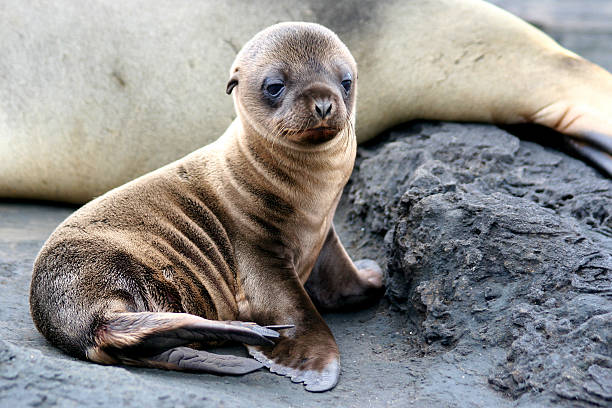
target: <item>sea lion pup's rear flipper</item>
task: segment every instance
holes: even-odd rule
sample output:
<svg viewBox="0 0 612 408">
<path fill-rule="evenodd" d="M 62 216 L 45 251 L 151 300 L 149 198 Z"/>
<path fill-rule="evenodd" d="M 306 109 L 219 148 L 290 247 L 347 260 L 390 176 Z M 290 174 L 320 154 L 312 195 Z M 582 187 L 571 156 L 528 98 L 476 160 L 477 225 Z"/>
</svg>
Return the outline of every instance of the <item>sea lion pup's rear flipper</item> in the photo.
<svg viewBox="0 0 612 408">
<path fill-rule="evenodd" d="M 379 298 L 384 287 L 382 270 L 375 261 L 363 259 L 353 263 L 339 239 L 332 225 L 309 278 L 304 286 L 317 308 L 325 310 L 334 310 L 364 306 Z"/>
<path fill-rule="evenodd" d="M 217 321 L 204 319 L 197 316 L 183 313 L 162 313 L 140 312 L 138 313 L 115 313 L 109 316 L 97 330 L 95 338 L 96 345 L 88 350 L 86 354 L 89 359 L 98 363 L 109 364 L 120 362 L 124 364 L 146 366 L 176 370 L 209 372 L 219 374 L 244 374 L 262 367 L 261 363 L 248 358 L 214 354 L 181 346 L 193 343 L 229 340 L 255 345 L 269 345 L 274 343 L 269 339 L 280 337 L 277 331 L 251 323 L 234 321 Z M 274 328 L 281 329 L 286 327 L 280 326 Z"/>
<path fill-rule="evenodd" d="M 176 347 L 159 354 L 148 357 L 141 357 L 136 360 L 129 362 L 125 359 L 121 360 L 125 363 L 133 365 L 144 365 L 150 367 L 182 371 L 204 372 L 216 374 L 231 375 L 241 375 L 249 373 L 263 367 L 263 364 L 254 359 L 229 355 L 221 355 L 207 352 L 186 347 Z"/>
</svg>

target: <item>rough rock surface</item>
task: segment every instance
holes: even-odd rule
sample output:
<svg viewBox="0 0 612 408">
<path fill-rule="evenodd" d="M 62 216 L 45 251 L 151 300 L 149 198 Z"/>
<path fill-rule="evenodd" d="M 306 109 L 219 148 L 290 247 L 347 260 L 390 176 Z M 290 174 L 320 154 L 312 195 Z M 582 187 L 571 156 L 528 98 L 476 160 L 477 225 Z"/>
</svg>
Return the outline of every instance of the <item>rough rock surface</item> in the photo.
<svg viewBox="0 0 612 408">
<path fill-rule="evenodd" d="M 469 354 L 492 347 L 503 347 L 504 354 L 487 375 L 492 387 L 514 398 L 530 392 L 583 405 L 608 406 L 612 403 L 612 183 L 580 162 L 533 143 L 521 141 L 502 130 L 483 125 L 418 123 L 390 134 L 386 143 L 361 150 L 358 166 L 348 190 L 347 215 L 354 231 L 361 233 L 360 242 L 385 241 L 388 272 L 387 297 L 396 308 L 408 313 L 417 326 L 424 354 L 445 353 L 458 348 Z"/>
</svg>

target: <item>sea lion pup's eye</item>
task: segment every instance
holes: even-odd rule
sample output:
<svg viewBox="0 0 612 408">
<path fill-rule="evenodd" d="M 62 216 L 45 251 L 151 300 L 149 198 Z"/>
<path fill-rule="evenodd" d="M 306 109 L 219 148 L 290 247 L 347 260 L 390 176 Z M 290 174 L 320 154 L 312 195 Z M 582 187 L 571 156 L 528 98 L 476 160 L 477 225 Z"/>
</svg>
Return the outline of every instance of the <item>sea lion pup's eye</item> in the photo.
<svg viewBox="0 0 612 408">
<path fill-rule="evenodd" d="M 269 80 L 271 81 L 266 81 L 264 84 L 264 90 L 266 94 L 272 97 L 278 97 L 283 91 L 285 87 L 284 81 L 280 80 Z"/>
<path fill-rule="evenodd" d="M 352 79 L 349 73 L 348 75 L 347 73 L 341 82 L 341 84 L 343 87 L 346 93 L 347 94 L 348 94 L 351 88 L 352 83 Z"/>
</svg>

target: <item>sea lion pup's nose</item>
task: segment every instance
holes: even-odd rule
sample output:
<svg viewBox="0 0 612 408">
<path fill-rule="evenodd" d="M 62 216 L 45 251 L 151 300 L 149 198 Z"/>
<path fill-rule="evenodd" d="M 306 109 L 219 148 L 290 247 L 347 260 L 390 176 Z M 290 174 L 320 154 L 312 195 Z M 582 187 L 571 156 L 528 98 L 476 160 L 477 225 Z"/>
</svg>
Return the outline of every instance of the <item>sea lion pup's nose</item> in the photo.
<svg viewBox="0 0 612 408">
<path fill-rule="evenodd" d="M 334 114 L 336 109 L 335 103 L 338 101 L 338 96 L 330 86 L 325 83 L 318 82 L 310 85 L 304 92 L 304 96 L 310 100 L 310 105 L 313 115 L 323 120 L 328 118 Z"/>
<path fill-rule="evenodd" d="M 321 119 L 324 119 L 331 114 L 332 110 L 332 102 L 328 99 L 324 99 L 316 98 L 314 102 L 315 104 L 315 110 L 318 115 Z"/>
</svg>

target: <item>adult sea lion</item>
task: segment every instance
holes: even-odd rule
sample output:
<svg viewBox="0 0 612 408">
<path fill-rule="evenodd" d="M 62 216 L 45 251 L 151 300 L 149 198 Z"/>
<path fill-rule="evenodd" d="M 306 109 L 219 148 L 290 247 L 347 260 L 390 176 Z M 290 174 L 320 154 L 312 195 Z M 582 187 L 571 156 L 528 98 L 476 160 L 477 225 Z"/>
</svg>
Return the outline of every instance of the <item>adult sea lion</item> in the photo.
<svg viewBox="0 0 612 408">
<path fill-rule="evenodd" d="M 394 124 L 417 118 L 505 123 L 537 122 L 602 147 L 594 153 L 604 165 L 609 162 L 603 151 L 612 152 L 612 75 L 562 47 L 534 27 L 488 3 L 476 0 L 348 1 L 291 0 L 280 5 L 272 1 L 185 1 L 137 0 L 128 2 L 68 1 L 40 4 L 35 8 L 19 0 L 5 0 L 0 8 L 0 80 L 0 196 L 83 202 L 215 140 L 233 120 L 231 105 L 222 94 L 225 71 L 241 44 L 262 28 L 279 21 L 296 20 L 320 22 L 335 31 L 349 46 L 360 65 L 361 85 L 357 127 L 358 141 L 368 140 Z"/>
<path fill-rule="evenodd" d="M 357 270 L 333 230 L 332 218 L 343 188 L 351 173 L 356 151 L 354 124 L 357 70 L 353 56 L 332 31 L 311 23 L 282 23 L 264 30 L 245 45 L 233 64 L 226 92 L 233 93 L 238 117 L 217 141 L 175 162 L 109 192 L 82 207 L 59 226 L 44 245 L 35 263 L 31 288 L 31 312 L 37 328 L 55 345 L 75 356 L 106 364 L 120 363 L 173 369 L 242 374 L 264 366 L 305 385 L 308 391 L 324 391 L 336 385 L 340 371 L 338 346 L 312 301 L 329 308 L 358 304 L 382 288 L 382 272 L 372 261 Z M 185 345 L 222 339 L 245 342 L 255 359 L 214 355 Z M 307 283 L 312 300 L 303 287 Z M 284 329 L 281 336 L 274 329 Z"/>
</svg>

